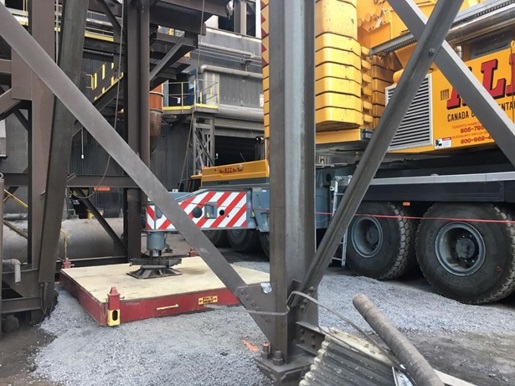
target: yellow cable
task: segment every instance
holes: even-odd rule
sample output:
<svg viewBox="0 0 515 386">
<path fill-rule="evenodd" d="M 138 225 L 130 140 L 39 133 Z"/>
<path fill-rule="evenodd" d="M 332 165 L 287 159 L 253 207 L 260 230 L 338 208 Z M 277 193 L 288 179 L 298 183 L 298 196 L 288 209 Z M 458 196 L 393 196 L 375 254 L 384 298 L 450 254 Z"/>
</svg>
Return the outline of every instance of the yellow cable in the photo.
<svg viewBox="0 0 515 386">
<path fill-rule="evenodd" d="M 11 198 L 19 205 L 26 209 L 28 209 L 28 205 L 24 202 L 18 198 L 8 191 L 9 190 L 4 189 L 4 193 L 8 196 L 4 198 L 4 203 L 10 198 Z"/>
<path fill-rule="evenodd" d="M 4 202 L 5 202 L 10 198 L 11 198 L 18 204 L 24 208 L 27 209 L 30 207 L 24 202 L 11 193 L 5 189 L 4 188 L 4 192 L 7 196 L 8 197 L 4 198 Z M 60 233 L 63 235 L 64 247 L 64 257 L 67 257 L 68 239 L 68 234 L 62 229 L 60 229 Z"/>
</svg>

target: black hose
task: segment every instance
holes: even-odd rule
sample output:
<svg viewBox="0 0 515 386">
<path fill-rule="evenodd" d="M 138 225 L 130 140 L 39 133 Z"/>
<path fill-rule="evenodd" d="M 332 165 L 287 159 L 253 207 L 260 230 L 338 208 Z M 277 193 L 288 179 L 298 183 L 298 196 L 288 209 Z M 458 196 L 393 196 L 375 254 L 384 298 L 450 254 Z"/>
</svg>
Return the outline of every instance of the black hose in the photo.
<svg viewBox="0 0 515 386">
<path fill-rule="evenodd" d="M 399 332 L 381 312 L 364 294 L 357 294 L 353 299 L 353 304 L 358 311 L 378 335 L 388 346 L 404 366 L 417 385 L 422 386 L 444 386 L 444 384 L 431 366 L 426 360 L 401 332 Z"/>
</svg>

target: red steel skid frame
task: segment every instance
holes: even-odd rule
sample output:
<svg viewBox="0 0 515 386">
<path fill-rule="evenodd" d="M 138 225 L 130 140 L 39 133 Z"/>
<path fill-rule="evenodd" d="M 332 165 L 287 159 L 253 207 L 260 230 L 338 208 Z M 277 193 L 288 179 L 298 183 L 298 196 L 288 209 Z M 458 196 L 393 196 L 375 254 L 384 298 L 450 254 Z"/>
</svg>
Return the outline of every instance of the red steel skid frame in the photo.
<svg viewBox="0 0 515 386">
<path fill-rule="evenodd" d="M 149 298 L 123 300 L 123 293 L 121 293 L 120 310 L 120 318 L 122 323 L 158 317 L 170 316 L 182 314 L 210 310 L 203 305 L 199 305 L 199 299 L 217 296 L 217 301 L 211 304 L 229 306 L 241 304 L 236 297 L 227 288 L 220 288 L 211 290 Z M 68 276 L 64 269 L 60 275 L 60 283 L 67 291 L 73 295 L 95 321 L 102 326 L 107 326 L 107 294 L 110 287 L 106 286 L 106 301 L 100 302 L 96 299 L 84 288 Z"/>
</svg>

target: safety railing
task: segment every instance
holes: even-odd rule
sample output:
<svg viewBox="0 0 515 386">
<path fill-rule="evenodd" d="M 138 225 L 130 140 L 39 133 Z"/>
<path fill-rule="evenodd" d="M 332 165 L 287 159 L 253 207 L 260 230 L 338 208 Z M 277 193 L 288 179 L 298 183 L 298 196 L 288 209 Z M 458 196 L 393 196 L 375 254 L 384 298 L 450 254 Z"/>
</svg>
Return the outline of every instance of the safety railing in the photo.
<svg viewBox="0 0 515 386">
<path fill-rule="evenodd" d="M 91 97 L 93 101 L 97 99 L 101 96 L 112 87 L 115 86 L 119 79 L 123 78 L 123 73 L 118 74 L 114 62 L 107 62 L 102 64 L 98 70 L 95 73 L 88 75 L 90 81 L 89 88 L 91 93 Z"/>
<path fill-rule="evenodd" d="M 191 112 L 194 108 L 217 109 L 219 104 L 219 82 L 200 79 L 197 79 L 192 82 L 171 82 L 167 85 L 169 90 L 168 97 L 168 102 L 164 107 L 164 112 L 169 111 L 187 113 Z"/>
<path fill-rule="evenodd" d="M 88 11 L 87 16 L 87 23 L 85 33 L 85 37 L 99 40 L 114 41 L 112 28 L 110 23 L 101 19 L 106 16 L 96 12 Z M 8 8 L 11 13 L 18 21 L 21 25 L 28 26 L 28 11 L 27 0 L 24 0 L 22 4 L 22 9 Z M 54 28 L 56 32 L 60 31 L 62 6 L 60 3 L 56 13 L 56 22 Z"/>
</svg>

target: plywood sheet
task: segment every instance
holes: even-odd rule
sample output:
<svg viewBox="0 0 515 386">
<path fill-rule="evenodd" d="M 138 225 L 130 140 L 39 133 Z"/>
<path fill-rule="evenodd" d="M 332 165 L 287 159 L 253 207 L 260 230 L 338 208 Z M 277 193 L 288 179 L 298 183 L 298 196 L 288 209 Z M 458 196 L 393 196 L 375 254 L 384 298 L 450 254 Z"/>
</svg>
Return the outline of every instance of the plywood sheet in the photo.
<svg viewBox="0 0 515 386">
<path fill-rule="evenodd" d="M 150 279 L 136 279 L 126 274 L 139 268 L 125 264 L 90 267 L 72 268 L 64 270 L 61 272 L 86 291 L 94 298 L 101 303 L 106 302 L 107 294 L 112 286 L 115 286 L 121 295 L 122 301 L 126 301 L 192 293 L 226 288 L 223 284 L 200 257 L 189 257 L 183 259 L 182 263 L 174 268 L 182 273 L 181 275 Z M 269 281 L 269 274 L 255 270 L 232 265 L 238 273 L 247 284 L 254 284 Z"/>
</svg>

